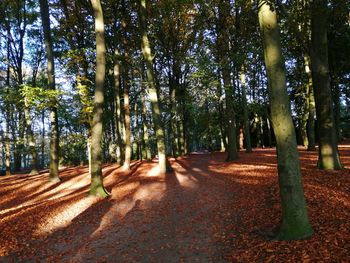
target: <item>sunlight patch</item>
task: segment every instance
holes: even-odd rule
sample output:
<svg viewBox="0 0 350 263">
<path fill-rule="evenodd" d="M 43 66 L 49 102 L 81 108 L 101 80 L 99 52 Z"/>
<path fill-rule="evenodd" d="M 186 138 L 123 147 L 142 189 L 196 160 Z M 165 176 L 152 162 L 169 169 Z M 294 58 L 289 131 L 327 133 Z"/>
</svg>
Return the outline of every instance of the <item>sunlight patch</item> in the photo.
<svg viewBox="0 0 350 263">
<path fill-rule="evenodd" d="M 49 234 L 61 228 L 65 227 L 69 225 L 73 219 L 89 208 L 92 204 L 96 202 L 96 197 L 88 196 L 72 204 L 67 205 L 63 207 L 57 213 L 52 216 L 48 217 L 45 221 L 40 224 L 34 235 L 44 235 Z"/>
<path fill-rule="evenodd" d="M 198 181 L 195 177 L 192 176 L 185 173 L 186 174 L 176 172 L 175 175 L 180 185 L 184 187 L 194 188 L 197 185 Z"/>
</svg>

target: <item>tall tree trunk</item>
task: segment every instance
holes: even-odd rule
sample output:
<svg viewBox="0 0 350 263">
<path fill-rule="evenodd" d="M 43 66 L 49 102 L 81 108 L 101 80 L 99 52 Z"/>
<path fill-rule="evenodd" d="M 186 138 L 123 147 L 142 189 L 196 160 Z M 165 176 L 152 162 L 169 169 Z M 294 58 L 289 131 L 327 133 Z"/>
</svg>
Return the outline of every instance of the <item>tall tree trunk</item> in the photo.
<svg viewBox="0 0 350 263">
<path fill-rule="evenodd" d="M 327 37 L 328 19 L 327 0 L 314 0 L 312 3 L 312 20 L 311 25 L 312 29 L 311 40 L 311 55 L 312 77 L 316 106 L 316 112 L 319 136 L 319 151 L 318 168 L 327 170 L 342 169 L 338 151 L 338 145 L 333 110 L 332 96 L 330 82 L 328 59 L 328 42 Z"/>
<path fill-rule="evenodd" d="M 8 99 L 7 95 L 5 100 L 4 100 L 6 116 L 5 114 L 5 122 L 6 126 L 5 135 L 5 159 L 6 175 L 11 175 L 11 154 L 10 133 L 10 119 L 12 115 L 11 113 L 10 115 L 10 107 Z M 10 86 L 10 66 L 8 63 L 7 67 L 6 78 L 6 84 L 5 82 L 6 90 L 6 94 L 8 94 Z M 7 48 L 7 61 L 10 61 L 10 40 L 8 37 Z"/>
<path fill-rule="evenodd" d="M 230 73 L 229 60 L 229 40 L 227 24 L 229 20 L 230 10 L 230 6 L 228 2 L 224 1 L 220 1 L 218 9 L 219 9 L 219 19 L 218 40 L 217 46 L 224 87 L 225 92 L 226 106 L 227 133 L 228 142 L 227 149 L 227 161 L 231 161 L 237 159 L 238 157 L 237 142 L 235 117 L 234 106 L 234 95 Z"/>
<path fill-rule="evenodd" d="M 250 129 L 248 111 L 247 105 L 246 90 L 245 74 L 243 71 L 240 73 L 240 77 L 242 89 L 242 101 L 243 113 L 244 131 L 244 135 L 246 152 L 248 153 L 252 152 L 251 140 L 250 135 Z"/>
<path fill-rule="evenodd" d="M 27 102 L 27 98 L 24 98 L 24 112 L 26 125 L 26 129 L 28 137 L 29 146 L 29 150 L 31 157 L 31 170 L 30 174 L 32 175 L 36 175 L 39 174 L 38 169 L 37 155 L 35 139 L 34 134 L 32 128 L 32 120 L 30 114 L 29 107 Z"/>
<path fill-rule="evenodd" d="M 341 137 L 340 122 L 341 112 L 340 114 L 341 109 L 340 94 L 339 80 L 337 75 L 335 73 L 332 77 L 331 75 L 331 88 L 333 97 L 334 107 L 334 116 L 336 132 L 336 138 L 339 143 L 341 141 Z"/>
<path fill-rule="evenodd" d="M 169 90 L 170 100 L 170 115 L 169 132 L 171 151 L 171 155 L 176 156 L 174 157 L 178 156 L 177 133 L 177 124 L 176 126 L 177 118 L 176 100 L 177 92 L 177 83 L 176 83 L 174 75 L 171 78 Z"/>
<path fill-rule="evenodd" d="M 307 148 L 308 151 L 314 151 L 316 150 L 315 127 L 315 100 L 314 96 L 312 80 L 312 76 L 310 66 L 310 59 L 309 55 L 304 55 L 305 72 L 307 76 L 307 95 L 306 93 L 308 107 L 307 108 L 308 112 L 307 125 L 307 139 L 308 143 Z"/>
<path fill-rule="evenodd" d="M 279 30 L 275 6 L 270 2 L 263 0 L 259 0 L 259 21 L 264 49 L 264 56 L 267 73 L 269 98 L 270 98 L 271 116 L 274 132 L 276 137 L 277 147 L 278 173 L 282 210 L 282 224 L 277 235 L 277 239 L 286 240 L 303 239 L 309 237 L 313 232 L 312 228 L 309 224 L 301 179 L 300 165 L 294 126 L 292 120 L 289 98 L 287 93 L 284 61 L 281 48 Z"/>
<path fill-rule="evenodd" d="M 146 116 L 147 116 L 146 113 L 145 96 L 145 92 L 142 92 L 141 97 L 142 116 L 143 134 L 144 148 L 147 162 L 152 160 L 150 148 L 149 144 L 148 125 L 147 119 Z"/>
<path fill-rule="evenodd" d="M 22 112 L 19 112 L 18 115 L 18 123 L 17 130 L 13 128 L 13 134 L 17 132 L 18 130 L 18 137 L 16 136 L 14 136 L 14 140 L 16 143 L 15 151 L 14 156 L 14 170 L 16 171 L 20 171 L 22 166 L 24 147 L 24 130 L 25 132 L 24 125 L 24 117 Z"/>
<path fill-rule="evenodd" d="M 45 163 L 45 111 L 42 111 L 42 117 L 41 115 L 42 121 L 42 129 L 41 134 L 42 138 L 41 145 L 41 167 L 44 168 L 46 164 Z"/>
<path fill-rule="evenodd" d="M 131 132 L 130 115 L 129 94 L 129 76 L 128 78 L 129 71 L 127 66 L 125 66 L 124 69 L 123 85 L 124 87 L 123 92 L 124 102 L 123 107 L 124 105 L 124 144 L 125 148 L 124 159 L 123 168 L 126 172 L 130 170 L 130 165 L 132 152 L 131 137 Z"/>
<path fill-rule="evenodd" d="M 117 162 L 120 166 L 123 162 L 124 157 L 123 154 L 123 148 L 121 120 L 121 113 L 120 92 L 120 69 L 119 58 L 120 54 L 116 48 L 115 52 L 113 72 L 114 78 L 114 89 L 115 111 L 115 120 L 116 126 L 117 154 L 116 152 L 117 158 Z"/>
<path fill-rule="evenodd" d="M 151 105 L 153 120 L 155 128 L 157 144 L 158 155 L 159 163 L 159 171 L 161 174 L 165 173 L 167 169 L 167 165 L 165 143 L 165 137 L 164 130 L 161 118 L 161 114 L 159 104 L 159 100 L 155 83 L 154 73 L 153 66 L 153 56 L 151 52 L 151 48 L 150 43 L 148 38 L 147 27 L 146 12 L 147 14 L 146 4 L 146 0 L 140 0 L 140 19 L 141 35 L 142 39 L 141 44 L 142 53 L 145 60 L 147 71 L 147 81 L 149 94 Z"/>
<path fill-rule="evenodd" d="M 268 147 L 271 148 L 272 148 L 272 137 L 271 128 L 270 119 L 268 115 L 266 118 L 267 127 L 268 137 Z"/>
<path fill-rule="evenodd" d="M 93 117 L 91 131 L 91 178 L 90 195 L 99 196 L 103 198 L 109 195 L 109 194 L 103 185 L 102 168 L 102 150 L 101 146 L 102 136 L 102 119 L 104 103 L 104 90 L 105 74 L 106 56 L 106 52 L 104 30 L 104 21 L 102 8 L 100 0 L 90 0 L 94 11 L 96 42 L 96 70 L 95 85 L 94 102 Z"/>
<path fill-rule="evenodd" d="M 54 60 L 50 28 L 49 9 L 47 0 L 40 0 L 40 8 L 42 24 L 44 35 L 44 39 L 46 51 L 47 63 L 48 86 L 50 90 L 55 90 L 55 75 Z M 59 133 L 58 126 L 57 105 L 57 101 L 55 100 L 51 102 L 50 113 L 51 134 L 50 141 L 50 181 L 59 181 L 59 172 L 58 168 L 59 164 Z"/>
<path fill-rule="evenodd" d="M 6 119 L 6 123 L 5 140 L 5 161 L 6 175 L 11 175 L 11 147 L 9 134 L 10 130 L 9 123 L 9 119 L 8 121 L 9 116 L 7 116 Z"/>
</svg>

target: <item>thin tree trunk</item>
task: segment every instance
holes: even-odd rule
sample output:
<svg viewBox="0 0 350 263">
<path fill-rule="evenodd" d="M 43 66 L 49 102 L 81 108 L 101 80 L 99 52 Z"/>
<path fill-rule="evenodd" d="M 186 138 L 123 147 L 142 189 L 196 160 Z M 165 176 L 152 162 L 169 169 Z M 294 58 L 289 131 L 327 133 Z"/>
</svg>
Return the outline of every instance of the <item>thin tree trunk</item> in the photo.
<svg viewBox="0 0 350 263">
<path fill-rule="evenodd" d="M 277 239 L 287 240 L 302 239 L 309 237 L 313 232 L 312 228 L 309 224 L 301 179 L 300 165 L 294 127 L 292 119 L 289 98 L 287 93 L 284 60 L 282 53 L 276 10 L 275 6 L 270 2 L 263 0 L 259 0 L 259 21 L 261 33 L 263 41 L 265 63 L 267 72 L 269 99 L 270 97 L 271 117 L 277 144 L 278 173 L 282 210 L 282 224 L 277 235 Z"/>
<path fill-rule="evenodd" d="M 55 72 L 53 51 L 52 44 L 50 28 L 49 9 L 47 0 L 40 0 L 40 7 L 41 17 L 44 35 L 44 39 L 46 51 L 47 63 L 48 86 L 50 90 L 55 90 Z M 50 113 L 51 134 L 50 143 L 50 181 L 59 181 L 59 172 L 58 168 L 59 164 L 59 138 L 58 123 L 57 106 L 57 101 L 55 100 L 51 102 Z"/>
<path fill-rule="evenodd" d="M 312 80 L 312 76 L 310 66 L 310 57 L 307 55 L 304 56 L 305 69 L 308 79 L 307 88 L 308 92 L 307 95 L 308 111 L 307 128 L 307 132 L 308 146 L 307 150 L 310 151 L 314 151 L 316 150 L 315 127 L 315 101 Z"/>
<path fill-rule="evenodd" d="M 11 175 L 11 154 L 10 133 L 10 119 L 12 115 L 10 113 L 10 107 L 7 95 L 5 101 L 4 99 L 5 107 L 5 113 L 6 111 L 5 120 L 6 124 L 5 137 L 5 159 L 6 175 Z M 10 86 L 10 65 L 7 65 L 6 82 L 5 87 L 6 85 L 6 94 L 8 94 Z M 11 60 L 10 59 L 10 40 L 8 37 L 7 48 L 7 61 Z"/>
<path fill-rule="evenodd" d="M 45 166 L 45 111 L 42 111 L 42 117 L 41 115 L 42 121 L 42 130 L 41 134 L 42 138 L 41 145 L 41 167 L 44 168 Z"/>
<path fill-rule="evenodd" d="M 234 111 L 234 94 L 231 79 L 229 67 L 229 59 L 228 61 L 229 53 L 229 39 L 227 25 L 229 18 L 230 7 L 229 3 L 220 2 L 218 9 L 219 9 L 219 23 L 220 25 L 218 35 L 218 41 L 217 45 L 220 64 L 225 92 L 226 106 L 227 135 L 228 140 L 227 151 L 227 156 L 226 160 L 230 161 L 234 160 L 238 158 L 237 144 L 235 112 Z"/>
<path fill-rule="evenodd" d="M 121 123 L 121 113 L 120 92 L 120 65 L 118 59 L 120 55 L 117 49 L 116 48 L 115 52 L 113 72 L 114 78 L 114 89 L 115 111 L 115 120 L 116 126 L 117 148 L 117 162 L 120 166 L 122 164 L 124 159 L 123 152 L 122 132 Z"/>
<path fill-rule="evenodd" d="M 240 73 L 240 77 L 242 89 L 242 102 L 243 112 L 244 132 L 245 146 L 247 154 L 252 152 L 251 140 L 250 135 L 250 129 L 248 111 L 247 105 L 246 90 L 245 74 L 243 71 Z"/>
<path fill-rule="evenodd" d="M 130 169 L 131 156 L 132 152 L 131 137 L 131 132 L 130 115 L 129 94 L 129 87 L 128 68 L 124 67 L 125 71 L 124 72 L 123 84 L 124 88 L 123 90 L 124 104 L 124 140 L 125 152 L 124 159 L 123 168 L 125 171 L 129 171 Z"/>
<path fill-rule="evenodd" d="M 319 151 L 318 168 L 328 170 L 341 169 L 343 168 L 339 157 L 335 123 L 334 119 L 332 97 L 330 82 L 328 58 L 327 21 L 328 20 L 327 9 L 328 9 L 326 0 L 314 0 L 312 3 L 312 20 L 311 25 L 312 29 L 311 40 L 311 55 L 312 77 L 316 106 L 316 111 L 319 136 Z"/>
<path fill-rule="evenodd" d="M 336 132 L 336 138 L 339 143 L 341 140 L 340 120 L 340 114 L 341 116 L 340 109 L 341 111 L 340 102 L 340 90 L 338 77 L 335 75 L 331 77 L 331 85 L 333 93 L 334 111 L 334 116 Z"/>
<path fill-rule="evenodd" d="M 29 147 L 29 151 L 31 155 L 31 170 L 30 174 L 32 175 L 36 175 L 39 174 L 38 169 L 37 154 L 35 146 L 35 139 L 32 128 L 32 122 L 30 114 L 29 107 L 27 104 L 27 100 L 25 97 L 24 102 L 25 106 L 24 107 L 24 111 L 26 126 L 26 130 L 28 135 Z"/>
<path fill-rule="evenodd" d="M 141 35 L 142 39 L 141 44 L 142 53 L 145 60 L 147 71 L 147 80 L 149 95 L 151 103 L 152 112 L 153 120 L 155 128 L 157 144 L 158 155 L 159 163 L 159 170 L 160 174 L 165 173 L 167 169 L 167 165 L 165 143 L 165 139 L 164 130 L 161 118 L 161 114 L 159 104 L 159 100 L 156 87 L 155 82 L 153 67 L 153 56 L 151 52 L 150 42 L 148 38 L 147 27 L 146 12 L 147 14 L 146 5 L 146 0 L 140 0 L 141 3 L 140 8 L 140 19 Z"/>
<path fill-rule="evenodd" d="M 152 160 L 150 148 L 149 144 L 148 125 L 146 115 L 145 95 L 145 92 L 141 92 L 144 94 L 141 94 L 142 119 L 143 131 L 144 148 L 146 155 L 146 159 L 147 161 L 151 161 Z"/>
<path fill-rule="evenodd" d="M 104 30 L 104 21 L 102 8 L 100 0 L 90 0 L 94 11 L 96 42 L 96 69 L 94 101 L 93 117 L 91 131 L 91 178 L 90 195 L 99 196 L 103 198 L 109 195 L 109 194 L 103 185 L 102 168 L 102 150 L 101 146 L 102 136 L 102 119 L 104 103 L 104 88 L 105 76 L 106 56 L 106 52 Z"/>
</svg>

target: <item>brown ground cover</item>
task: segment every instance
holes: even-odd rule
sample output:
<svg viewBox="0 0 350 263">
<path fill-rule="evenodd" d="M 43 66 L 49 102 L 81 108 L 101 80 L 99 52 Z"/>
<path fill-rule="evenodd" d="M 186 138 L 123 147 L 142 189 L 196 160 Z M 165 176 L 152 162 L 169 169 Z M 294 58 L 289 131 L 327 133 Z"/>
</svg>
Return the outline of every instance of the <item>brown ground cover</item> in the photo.
<svg viewBox="0 0 350 263">
<path fill-rule="evenodd" d="M 86 196 L 90 186 L 87 166 L 65 168 L 61 170 L 62 183 L 49 183 L 47 171 L 36 176 L 22 175 L 4 176 L 0 178 L 0 262 L 40 261 L 59 262 L 194 262 L 350 262 L 350 145 L 344 145 L 339 148 L 346 169 L 341 171 L 320 171 L 316 169 L 317 153 L 300 149 L 303 179 L 310 220 L 316 233 L 308 240 L 287 242 L 269 240 L 269 236 L 279 224 L 280 210 L 275 149 L 257 149 L 252 154 L 240 153 L 240 160 L 228 163 L 224 162 L 225 153 L 193 153 L 187 157 L 170 160 L 174 171 L 166 176 L 155 176 L 156 163 L 134 162 L 130 173 L 126 173 L 115 165 L 105 165 L 104 170 L 105 183 L 112 196 L 102 200 Z"/>
</svg>

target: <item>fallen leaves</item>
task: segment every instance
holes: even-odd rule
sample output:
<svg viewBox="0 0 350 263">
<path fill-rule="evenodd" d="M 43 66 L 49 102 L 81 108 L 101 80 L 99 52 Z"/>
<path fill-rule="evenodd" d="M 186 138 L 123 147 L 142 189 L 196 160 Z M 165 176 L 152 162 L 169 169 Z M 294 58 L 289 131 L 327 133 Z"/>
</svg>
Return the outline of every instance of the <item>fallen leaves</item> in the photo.
<svg viewBox="0 0 350 263">
<path fill-rule="evenodd" d="M 197 154 L 171 161 L 174 172 L 163 177 L 149 176 L 148 172 L 156 167 L 156 163 L 134 162 L 129 173 L 122 172 L 120 167 L 109 165 L 104 166 L 105 183 L 112 196 L 105 200 L 91 200 L 86 197 L 89 187 L 87 167 L 65 168 L 61 173 L 63 181 L 59 184 L 52 184 L 47 181 L 47 172 L 36 176 L 20 175 L 0 178 L 0 230 L 0 254 L 5 262 L 17 259 L 21 261 L 46 259 L 51 262 L 72 261 L 77 262 L 92 261 L 109 262 L 118 260 L 129 262 L 167 260 L 181 262 L 195 261 L 258 262 L 342 262 L 350 261 L 350 174 L 348 169 L 340 171 L 320 171 L 316 169 L 317 152 L 300 151 L 304 187 L 310 220 L 316 233 L 308 240 L 286 242 L 269 240 L 280 222 L 280 208 L 275 149 L 257 149 L 252 154 L 240 153 L 240 159 L 234 162 L 225 163 L 225 153 Z M 343 164 L 350 168 L 350 147 L 340 148 Z"/>
</svg>

